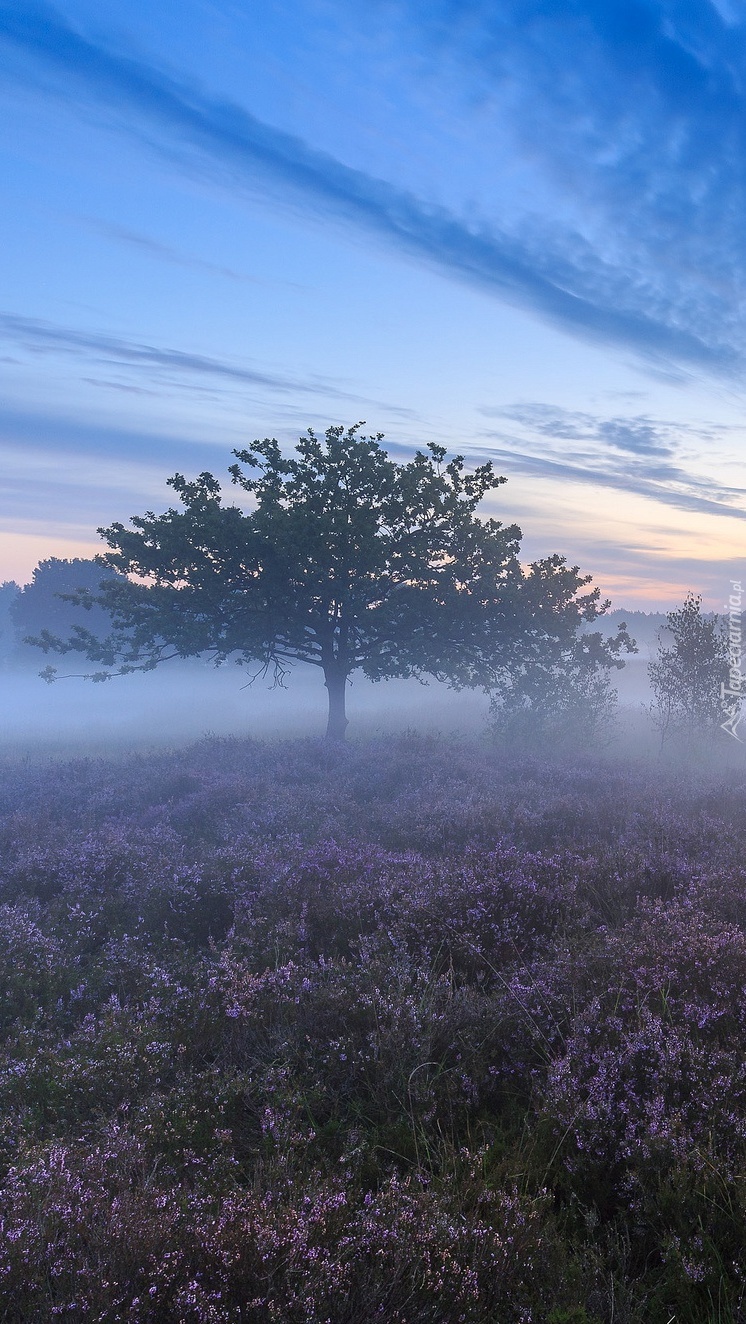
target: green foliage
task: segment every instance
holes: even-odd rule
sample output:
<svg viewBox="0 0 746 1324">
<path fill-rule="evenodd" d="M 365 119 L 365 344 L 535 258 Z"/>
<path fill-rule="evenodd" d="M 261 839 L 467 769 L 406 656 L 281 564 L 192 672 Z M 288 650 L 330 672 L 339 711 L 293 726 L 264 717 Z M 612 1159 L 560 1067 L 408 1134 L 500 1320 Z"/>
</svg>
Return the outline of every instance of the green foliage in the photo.
<svg viewBox="0 0 746 1324">
<path fill-rule="evenodd" d="M 531 566 L 523 583 L 531 601 L 530 626 L 521 639 L 511 663 L 493 689 L 491 705 L 493 733 L 506 743 L 530 746 L 534 744 L 580 747 L 590 744 L 611 727 L 617 696 L 610 683 L 610 672 L 624 666 L 620 653 L 637 651 L 624 622 L 620 622 L 614 635 L 606 638 L 598 631 L 583 630 L 584 623 L 594 620 L 609 604 L 598 605 L 598 590 L 580 596 L 577 585 L 588 582 L 579 578 L 578 567 L 569 568 L 556 556 Z"/>
<path fill-rule="evenodd" d="M 446 449 L 433 443 L 404 465 L 394 462 L 380 445 L 381 434 L 367 438 L 357 426 L 328 428 L 322 440 L 310 429 L 287 458 L 275 439 L 266 438 L 235 454 L 238 462 L 229 467 L 232 481 L 252 499 L 250 511 L 223 505 L 220 482 L 207 471 L 191 482 L 179 473 L 169 480 L 183 507 L 132 517 L 130 529 L 118 522 L 100 531 L 111 550 L 99 559 L 119 577 L 103 586 L 99 600 L 114 620 L 114 630 L 103 640 L 81 629 L 68 641 L 45 634 L 42 645 L 63 651 L 78 650 L 107 669 L 93 676 L 153 667 L 169 656 L 211 655 L 218 664 L 233 655 L 281 683 L 287 667 L 298 660 L 322 669 L 330 703 L 329 736 L 342 737 L 345 729 L 344 695 L 348 677 L 358 669 L 371 680 L 431 676 L 453 685 L 495 687 L 553 639 L 559 642 L 600 611 L 598 589 L 580 593 L 590 580 L 555 555 L 523 570 L 519 561 L 520 529 L 474 513 L 486 494 L 504 482 L 487 462 L 467 474 L 461 455 L 446 462 Z M 609 644 L 596 646 L 607 657 Z"/>
<path fill-rule="evenodd" d="M 733 702 L 721 698 L 721 686 L 728 686 L 729 657 L 727 637 L 716 616 L 705 618 L 701 611 L 702 598 L 689 592 L 682 606 L 667 614 L 667 628 L 674 641 L 669 647 L 660 639 L 657 658 L 649 664 L 649 676 L 654 698 L 651 714 L 660 734 L 662 743 L 672 737 L 691 739 L 714 734 L 723 720 L 731 714 Z"/>
</svg>

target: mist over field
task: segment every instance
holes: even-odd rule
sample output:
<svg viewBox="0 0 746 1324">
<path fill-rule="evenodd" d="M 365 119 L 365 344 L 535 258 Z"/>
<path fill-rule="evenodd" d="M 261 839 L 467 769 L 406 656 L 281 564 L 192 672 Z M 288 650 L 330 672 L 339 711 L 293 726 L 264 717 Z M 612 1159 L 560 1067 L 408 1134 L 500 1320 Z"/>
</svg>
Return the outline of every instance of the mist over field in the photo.
<svg viewBox="0 0 746 1324">
<path fill-rule="evenodd" d="M 151 748 L 180 745 L 209 734 L 270 740 L 321 735 L 324 729 L 326 697 L 322 676 L 311 667 L 296 666 L 285 678 L 284 687 L 273 688 L 265 677 L 248 684 L 251 669 L 230 662 L 218 668 L 208 663 L 186 663 L 175 660 L 150 673 L 116 677 L 100 684 L 72 676 L 48 684 L 39 678 L 38 669 L 27 665 L 0 670 L 0 747 L 8 752 L 49 751 L 61 756 L 83 752 L 112 752 L 130 747 Z M 394 680 L 373 683 L 360 676 L 353 678 L 348 697 L 349 739 L 358 740 L 412 729 L 429 734 L 484 736 L 489 722 L 489 697 L 477 690 L 456 691 L 441 683 Z M 645 650 L 627 660 L 624 669 L 611 676 L 619 697 L 618 724 L 620 733 L 641 719 L 642 705 L 650 701 Z M 63 677 L 65 659 L 56 659 Z"/>
<path fill-rule="evenodd" d="M 67 678 L 48 685 L 32 673 L 19 670 L 2 675 L 3 711 L 0 720 L 0 740 L 6 748 L 50 747 L 60 754 L 77 752 L 84 748 L 148 747 L 185 744 L 206 734 L 272 739 L 323 734 L 326 693 L 321 675 L 309 674 L 310 668 L 297 668 L 285 681 L 286 688 L 273 688 L 262 678 L 247 687 L 247 671 L 229 663 L 222 667 L 167 663 L 155 673 L 114 678 L 102 684 Z M 424 687 L 415 682 L 392 681 L 373 684 L 360 677 L 350 688 L 348 707 L 352 738 L 402 731 L 411 725 L 421 731 L 476 733 L 487 719 L 488 700 L 470 691 L 457 694 L 435 681 Z"/>
</svg>

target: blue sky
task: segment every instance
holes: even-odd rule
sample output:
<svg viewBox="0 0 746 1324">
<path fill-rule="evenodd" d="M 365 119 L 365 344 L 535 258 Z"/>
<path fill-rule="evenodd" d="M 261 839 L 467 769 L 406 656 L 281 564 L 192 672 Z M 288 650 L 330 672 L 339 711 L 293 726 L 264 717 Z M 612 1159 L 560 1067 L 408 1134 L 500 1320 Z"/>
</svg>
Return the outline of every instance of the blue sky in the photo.
<svg viewBox="0 0 746 1324">
<path fill-rule="evenodd" d="M 225 472 L 231 448 L 268 433 L 289 444 L 306 427 L 364 419 L 398 454 L 433 438 L 480 461 L 490 454 L 510 481 L 495 494 L 491 512 L 523 526 L 528 557 L 558 550 L 584 567 L 619 606 L 669 606 L 691 586 L 716 607 L 742 567 L 746 545 L 746 322 L 746 3 L 492 0 L 262 0 L 75 1 L 57 7 L 0 0 L 0 163 L 6 198 L 0 214 L 0 446 L 2 450 L 0 578 L 26 579 L 42 556 L 93 554 L 97 525 L 169 503 L 165 480 L 173 470 Z"/>
</svg>

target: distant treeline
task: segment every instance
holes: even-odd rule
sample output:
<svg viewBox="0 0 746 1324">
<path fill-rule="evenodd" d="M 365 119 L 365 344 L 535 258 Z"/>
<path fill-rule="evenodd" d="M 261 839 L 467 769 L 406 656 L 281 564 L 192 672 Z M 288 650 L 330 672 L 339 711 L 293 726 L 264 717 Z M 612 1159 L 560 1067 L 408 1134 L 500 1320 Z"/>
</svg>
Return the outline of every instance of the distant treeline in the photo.
<svg viewBox="0 0 746 1324">
<path fill-rule="evenodd" d="M 95 604 L 87 606 L 67 600 L 67 596 L 82 592 L 95 595 L 103 579 L 112 577 L 113 572 L 98 564 L 92 559 L 78 558 L 70 559 L 50 558 L 40 562 L 34 571 L 31 582 L 22 587 L 12 580 L 0 584 L 0 659 L 4 666 L 34 666 L 42 662 L 44 655 L 40 648 L 26 642 L 27 638 L 41 635 L 44 630 L 67 637 L 79 626 L 106 635 L 110 627 L 109 615 Z"/>
<path fill-rule="evenodd" d="M 635 641 L 640 652 L 646 657 L 648 649 L 654 649 L 658 644 L 660 631 L 666 629 L 666 614 L 662 612 L 645 612 L 619 608 L 610 611 L 595 621 L 588 628 L 610 636 L 614 635 L 622 622 L 626 623 L 629 634 Z"/>
</svg>

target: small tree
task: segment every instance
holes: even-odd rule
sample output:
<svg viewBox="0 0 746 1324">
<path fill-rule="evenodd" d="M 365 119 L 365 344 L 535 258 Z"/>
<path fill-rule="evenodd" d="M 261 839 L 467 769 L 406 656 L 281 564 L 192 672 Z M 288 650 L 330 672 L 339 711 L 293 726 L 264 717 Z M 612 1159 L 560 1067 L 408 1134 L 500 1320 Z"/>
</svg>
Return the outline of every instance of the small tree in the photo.
<svg viewBox="0 0 746 1324">
<path fill-rule="evenodd" d="M 648 671 L 654 699 L 650 714 L 660 733 L 661 744 L 674 735 L 692 738 L 712 735 L 731 713 L 733 700 L 723 697 L 723 688 L 728 686 L 729 662 L 728 638 L 716 615 L 704 617 L 701 610 L 702 598 L 689 591 L 681 607 L 668 613 L 666 629 L 672 637 L 672 643 L 667 646 L 659 633 L 658 656 L 649 664 Z"/>
<path fill-rule="evenodd" d="M 328 694 L 328 737 L 342 739 L 347 725 L 345 697 L 348 678 L 358 669 L 370 679 L 432 676 L 456 686 L 493 684 L 510 666 L 539 606 L 542 619 L 596 615 L 598 589 L 575 601 L 586 580 L 557 556 L 525 575 L 518 560 L 520 529 L 474 515 L 484 495 L 504 482 L 489 462 L 466 474 L 460 455 L 447 462 L 445 449 L 432 443 L 405 465 L 393 462 L 379 444 L 383 436 L 365 437 L 358 426 L 329 428 L 322 440 L 311 429 L 297 444 L 295 457 L 284 457 L 276 440 L 267 438 L 236 454 L 230 477 L 253 499 L 250 512 L 222 504 L 219 480 L 205 471 L 193 482 L 178 474 L 169 480 L 184 508 L 132 517 L 130 529 L 118 523 L 99 531 L 112 549 L 99 560 L 121 577 L 104 585 L 97 599 L 113 617 L 114 629 L 104 640 L 79 627 L 68 641 L 45 632 L 38 641 L 46 649 L 77 650 L 109 669 L 93 677 L 155 667 L 168 657 L 208 654 L 219 664 L 232 654 L 281 684 L 287 667 L 297 660 L 321 669 Z"/>
<path fill-rule="evenodd" d="M 610 673 L 625 666 L 620 654 L 637 650 L 622 621 L 613 637 L 605 638 L 600 632 L 584 630 L 584 622 L 594 616 L 587 609 L 596 603 L 576 594 L 577 566 L 571 570 L 555 557 L 531 567 L 525 581 L 526 593 L 532 602 L 531 627 L 526 633 L 510 666 L 491 695 L 492 724 L 495 735 L 506 743 L 583 746 L 597 740 L 612 723 L 617 695 L 610 682 Z M 551 583 L 552 597 L 547 601 L 547 588 Z M 603 611 L 608 604 L 602 604 L 593 614 Z"/>
</svg>

